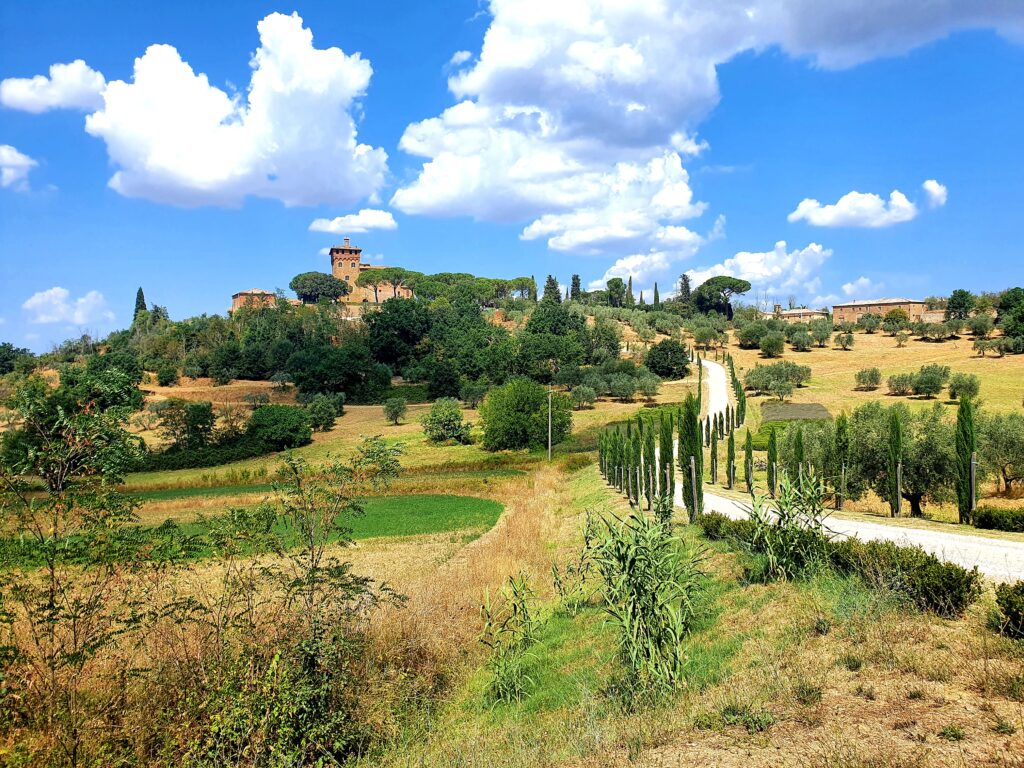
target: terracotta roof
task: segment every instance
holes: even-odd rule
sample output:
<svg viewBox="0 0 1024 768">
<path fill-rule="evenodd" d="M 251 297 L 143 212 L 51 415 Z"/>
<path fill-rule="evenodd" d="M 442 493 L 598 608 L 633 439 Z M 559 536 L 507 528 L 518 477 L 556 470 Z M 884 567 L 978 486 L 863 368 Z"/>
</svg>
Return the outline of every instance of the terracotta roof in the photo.
<svg viewBox="0 0 1024 768">
<path fill-rule="evenodd" d="M 837 303 L 832 306 L 844 307 L 868 305 L 903 304 L 923 304 L 923 301 L 905 298 L 893 297 L 888 297 L 884 298 L 859 300 L 854 301 Z"/>
</svg>

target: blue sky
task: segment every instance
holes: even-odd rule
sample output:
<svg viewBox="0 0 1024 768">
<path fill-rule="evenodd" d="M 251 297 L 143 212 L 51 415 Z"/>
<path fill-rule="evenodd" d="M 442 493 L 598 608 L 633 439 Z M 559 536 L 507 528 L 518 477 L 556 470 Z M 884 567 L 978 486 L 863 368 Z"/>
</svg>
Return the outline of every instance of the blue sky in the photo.
<svg viewBox="0 0 1024 768">
<path fill-rule="evenodd" d="M 7 1 L 0 12 L 0 338 L 39 350 L 84 331 L 100 334 L 128 323 L 137 285 L 176 317 L 224 311 L 233 292 L 249 287 L 284 288 L 296 272 L 329 267 L 320 250 L 348 235 L 376 259 L 422 271 L 467 271 L 493 276 L 581 274 L 585 285 L 632 274 L 637 288 L 667 290 L 683 270 L 698 280 L 726 272 L 750 279 L 759 298 L 826 304 L 839 299 L 947 293 L 955 287 L 994 291 L 1022 281 L 1016 226 L 1023 208 L 1024 7 L 992 0 L 969 3 L 883 0 L 870 18 L 856 1 L 690 0 L 646 6 L 601 0 L 414 3 L 104 3 L 102 14 L 88 4 Z"/>
</svg>

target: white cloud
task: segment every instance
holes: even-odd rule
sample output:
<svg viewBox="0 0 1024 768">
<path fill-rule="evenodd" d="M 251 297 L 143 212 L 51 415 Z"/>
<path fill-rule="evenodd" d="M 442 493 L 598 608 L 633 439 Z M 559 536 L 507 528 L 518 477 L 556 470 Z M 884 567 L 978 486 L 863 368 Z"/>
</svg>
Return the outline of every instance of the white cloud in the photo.
<svg viewBox="0 0 1024 768">
<path fill-rule="evenodd" d="M 363 233 L 373 229 L 392 230 L 397 229 L 397 224 L 391 212 L 382 210 L 363 208 L 358 213 L 337 217 L 333 219 L 319 218 L 315 219 L 309 226 L 310 231 L 331 233 L 338 234 Z"/>
<path fill-rule="evenodd" d="M 330 247 L 323 247 L 318 251 L 318 255 L 323 256 L 328 256 L 330 253 Z"/>
<path fill-rule="evenodd" d="M 705 268 L 689 271 L 695 287 L 713 276 L 728 275 L 751 282 L 757 290 L 775 293 L 800 290 L 806 293 L 814 293 L 820 289 L 820 282 L 814 274 L 832 255 L 833 251 L 817 243 L 811 243 L 804 248 L 787 251 L 786 241 L 778 241 L 773 250 L 765 252 L 740 252 L 718 264 Z"/>
<path fill-rule="evenodd" d="M 947 201 L 948 195 L 948 191 L 946 187 L 934 179 L 928 179 L 921 185 L 927 195 L 929 206 L 933 208 L 944 206 Z"/>
<path fill-rule="evenodd" d="M 860 0 L 679 0 L 671 3 L 626 3 L 619 0 L 491 0 L 488 6 L 492 19 L 478 54 L 456 56 L 461 66 L 448 79 L 454 103 L 438 115 L 408 125 L 399 144 L 403 151 L 423 160 L 419 174 L 392 194 L 391 205 L 407 213 L 526 223 L 523 239 L 546 238 L 551 248 L 611 254 L 663 250 L 658 235 L 703 210 L 703 204 L 694 202 L 683 163 L 706 146 L 693 135 L 698 124 L 719 101 L 717 67 L 743 52 L 776 47 L 825 67 L 844 67 L 881 56 L 898 54 L 962 27 L 993 28 L 1008 36 L 1024 32 L 1024 5 L 998 0 L 957 3 L 947 0 L 883 0 L 867 14 Z M 669 214 L 652 210 L 660 182 L 646 174 L 655 162 L 682 170 L 663 180 L 688 201 Z"/>
<path fill-rule="evenodd" d="M 449 66 L 456 67 L 460 66 L 468 61 L 472 58 L 472 53 L 467 50 L 462 50 L 454 52 L 449 61 Z"/>
<path fill-rule="evenodd" d="M 103 105 L 102 93 L 106 85 L 104 75 L 90 68 L 81 58 L 66 64 L 52 64 L 49 69 L 49 77 L 40 74 L 30 78 L 7 78 L 0 82 L 0 105 L 37 114 L 54 109 L 75 109 L 92 111 Z"/>
<path fill-rule="evenodd" d="M 152 45 L 135 61 L 132 82 L 110 81 L 103 93 L 104 106 L 86 118 L 86 132 L 105 140 L 111 162 L 118 167 L 109 184 L 122 195 L 181 205 L 237 205 L 248 195 L 280 200 L 287 205 L 349 204 L 373 195 L 382 186 L 387 168 L 385 150 L 358 143 L 353 111 L 355 101 L 366 92 L 373 69 L 358 53 L 348 55 L 338 48 L 317 49 L 300 16 L 273 13 L 257 23 L 261 43 L 251 60 L 252 75 L 246 95 L 232 95 L 211 84 L 205 74 L 197 74 L 172 45 Z"/>
<path fill-rule="evenodd" d="M 93 290 L 73 300 L 69 291 L 62 287 L 54 287 L 34 294 L 22 304 L 22 309 L 30 313 L 29 321 L 36 324 L 67 323 L 77 326 L 99 323 L 112 323 L 116 317 L 110 310 L 104 297 L 100 292 Z"/>
<path fill-rule="evenodd" d="M 804 220 L 813 226 L 830 227 L 861 227 L 878 228 L 912 220 L 917 216 L 918 210 L 914 203 L 910 202 L 902 192 L 894 190 L 886 203 L 878 194 L 852 191 L 840 198 L 835 204 L 823 205 L 815 199 L 805 198 L 788 217 L 788 221 L 793 222 Z"/>
<path fill-rule="evenodd" d="M 28 176 L 32 169 L 38 165 L 37 161 L 19 151 L 13 146 L 0 144 L 0 188 L 11 189 L 15 191 L 25 191 L 29 189 Z"/>
<path fill-rule="evenodd" d="M 841 286 L 842 291 L 845 296 L 849 298 L 863 298 L 870 295 L 876 295 L 881 291 L 884 286 L 882 283 L 876 283 L 864 276 L 860 276 L 855 280 L 846 283 Z"/>
</svg>

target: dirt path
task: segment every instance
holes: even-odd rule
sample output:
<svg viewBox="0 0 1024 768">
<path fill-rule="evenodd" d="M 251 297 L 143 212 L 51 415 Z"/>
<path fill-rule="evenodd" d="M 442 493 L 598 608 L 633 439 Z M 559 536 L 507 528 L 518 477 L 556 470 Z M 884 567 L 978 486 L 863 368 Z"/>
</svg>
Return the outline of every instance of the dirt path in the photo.
<svg viewBox="0 0 1024 768">
<path fill-rule="evenodd" d="M 840 538 L 855 537 L 865 540 L 888 540 L 903 545 L 915 545 L 943 560 L 969 568 L 977 566 L 980 572 L 997 581 L 1024 579 L 1024 542 L 985 538 L 965 534 L 898 527 L 879 523 L 832 518 L 828 522 L 828 528 Z M 723 411 L 728 402 L 728 380 L 724 366 L 703 359 L 708 387 L 708 413 Z M 745 518 L 749 512 L 750 504 L 718 495 L 705 486 L 704 493 L 705 510 L 723 514 L 732 518 Z M 675 505 L 683 509 L 681 484 L 677 483 Z"/>
</svg>

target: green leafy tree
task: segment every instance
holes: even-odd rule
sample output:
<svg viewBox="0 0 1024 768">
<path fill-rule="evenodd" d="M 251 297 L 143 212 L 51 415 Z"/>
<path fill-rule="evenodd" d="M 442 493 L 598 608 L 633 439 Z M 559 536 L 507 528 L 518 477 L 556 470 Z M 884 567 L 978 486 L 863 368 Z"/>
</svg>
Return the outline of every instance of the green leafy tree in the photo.
<svg viewBox="0 0 1024 768">
<path fill-rule="evenodd" d="M 854 345 L 854 341 L 855 341 L 853 333 L 849 332 L 844 332 L 836 335 L 835 340 L 836 344 L 844 351 L 850 350 Z"/>
<path fill-rule="evenodd" d="M 766 358 L 777 358 L 782 356 L 784 351 L 785 339 L 783 333 L 773 332 L 769 332 L 762 337 L 759 343 L 759 348 L 762 354 Z"/>
<path fill-rule="evenodd" d="M 326 395 L 321 394 L 316 396 L 306 405 L 306 409 L 309 419 L 311 427 L 316 431 L 328 431 L 334 427 L 338 415 L 332 398 Z"/>
<path fill-rule="evenodd" d="M 577 385 L 571 389 L 571 396 L 574 407 L 578 410 L 592 407 L 597 399 L 597 394 L 593 388 L 585 385 Z"/>
<path fill-rule="evenodd" d="M 732 312 L 731 297 L 747 293 L 751 288 L 751 284 L 744 280 L 729 276 L 716 276 L 709 279 L 700 285 L 693 293 L 693 303 L 696 310 L 704 314 L 714 312 L 732 320 Z"/>
<path fill-rule="evenodd" d="M 613 307 L 621 307 L 625 306 L 626 300 L 626 286 L 621 278 L 615 277 L 606 282 L 609 304 Z"/>
<path fill-rule="evenodd" d="M 488 383 L 484 380 L 467 381 L 461 386 L 459 396 L 463 403 L 469 408 L 476 409 L 484 399 L 488 391 L 489 387 Z"/>
<path fill-rule="evenodd" d="M 361 271 L 356 278 L 355 283 L 358 287 L 372 289 L 374 296 L 374 303 L 379 305 L 380 301 L 379 291 L 381 286 L 387 283 L 385 276 L 381 274 L 382 270 L 376 269 L 367 269 Z"/>
<path fill-rule="evenodd" d="M 952 293 L 947 301 L 945 312 L 945 320 L 965 321 L 969 318 L 975 307 L 976 299 L 972 293 L 964 289 L 956 289 Z"/>
<path fill-rule="evenodd" d="M 541 300 L 557 303 L 561 303 L 562 301 L 561 294 L 557 280 L 552 275 L 548 275 L 545 283 Z"/>
<path fill-rule="evenodd" d="M 817 318 L 809 322 L 808 326 L 810 335 L 819 348 L 824 348 L 832 336 L 834 329 L 832 322 L 826 318 Z"/>
<path fill-rule="evenodd" d="M 483 446 L 487 451 L 529 448 L 537 449 L 547 445 L 548 433 L 548 392 L 542 385 L 524 378 L 514 378 L 502 386 L 492 389 L 480 407 L 480 416 L 484 431 Z M 552 444 L 558 444 L 568 436 L 572 422 L 572 406 L 570 398 L 561 392 L 551 395 L 551 426 Z"/>
<path fill-rule="evenodd" d="M 290 281 L 289 286 L 296 294 L 301 301 L 307 304 L 314 304 L 323 299 L 334 301 L 349 294 L 351 290 L 350 286 L 344 281 L 340 280 L 332 275 L 320 272 L 313 271 L 298 274 Z"/>
<path fill-rule="evenodd" d="M 684 347 L 678 342 L 672 339 L 666 339 L 652 346 L 648 351 L 645 358 L 645 365 L 656 375 L 662 378 L 672 380 L 684 378 L 688 375 L 689 367 L 689 357 Z"/>
<path fill-rule="evenodd" d="M 392 397 L 384 401 L 383 406 L 384 415 L 387 421 L 394 425 L 398 425 L 402 419 L 406 416 L 408 409 L 408 401 L 402 397 Z"/>
<path fill-rule="evenodd" d="M 958 401 L 965 397 L 971 399 L 975 399 L 979 396 L 980 390 L 980 381 L 977 375 L 961 372 L 957 372 L 952 374 L 949 380 L 948 387 L 949 396 L 951 400 Z"/>
<path fill-rule="evenodd" d="M 891 516 L 895 517 L 899 514 L 901 491 L 901 482 L 900 471 L 903 458 L 903 424 L 900 413 L 895 409 L 890 412 L 888 436 L 888 460 L 886 482 L 886 497 L 889 504 Z"/>
<path fill-rule="evenodd" d="M 979 450 L 984 466 L 1002 479 L 1004 488 L 1008 495 L 1014 494 L 1019 486 L 1024 483 L 1024 442 L 1021 438 L 1024 433 L 1024 412 L 1015 412 L 984 414 L 980 420 L 979 439 Z"/>
<path fill-rule="evenodd" d="M 190 401 L 177 398 L 169 398 L 155 404 L 153 409 L 159 419 L 159 429 L 164 439 L 178 449 L 195 449 L 208 445 L 214 432 L 215 418 L 212 403 L 201 401 Z"/>
<path fill-rule="evenodd" d="M 133 318 L 138 316 L 140 312 L 144 312 L 147 311 L 147 305 L 144 293 L 141 285 L 137 290 L 135 301 L 135 305 L 133 314 Z"/>
<path fill-rule="evenodd" d="M 973 513 L 972 496 L 972 468 L 978 447 L 973 402 L 969 396 L 963 395 L 959 399 L 955 433 L 956 471 L 956 490 L 959 521 L 962 525 L 970 523 Z"/>
<path fill-rule="evenodd" d="M 457 443 L 468 444 L 471 440 L 470 434 L 472 425 L 463 421 L 463 417 L 461 404 L 457 399 L 446 397 L 438 400 L 432 405 L 430 410 L 421 420 L 425 435 L 430 442 L 437 443 Z"/>
</svg>

